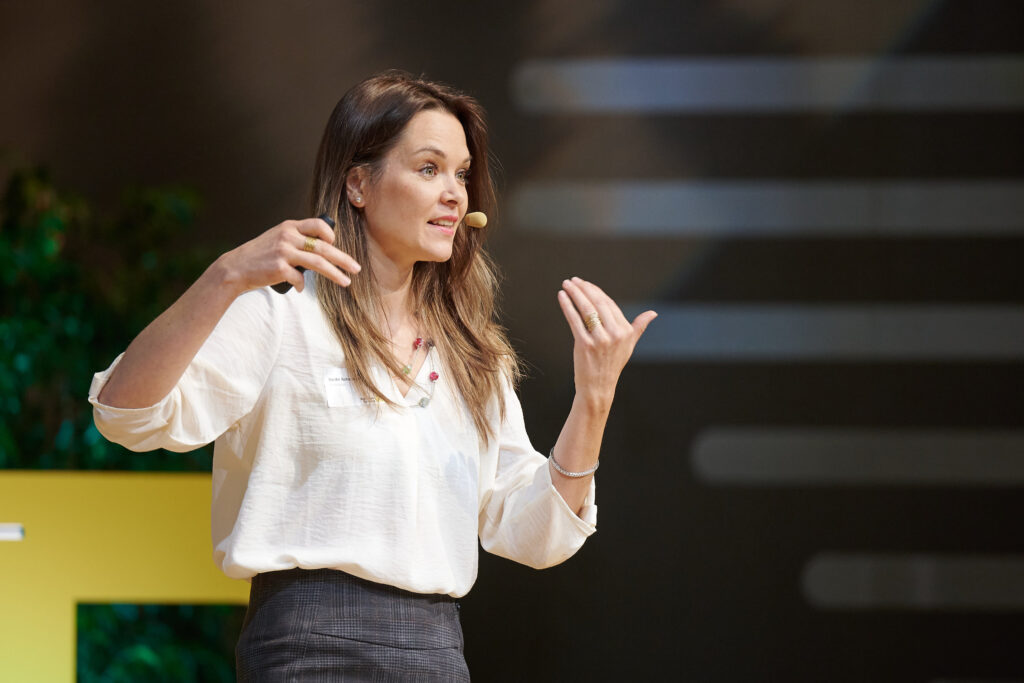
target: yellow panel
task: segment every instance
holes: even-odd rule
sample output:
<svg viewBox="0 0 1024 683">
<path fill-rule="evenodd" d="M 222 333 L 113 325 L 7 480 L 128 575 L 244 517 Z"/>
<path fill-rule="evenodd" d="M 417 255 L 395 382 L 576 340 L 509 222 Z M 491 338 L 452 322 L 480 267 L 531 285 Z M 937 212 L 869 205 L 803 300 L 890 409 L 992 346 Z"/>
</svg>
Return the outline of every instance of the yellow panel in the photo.
<svg viewBox="0 0 1024 683">
<path fill-rule="evenodd" d="M 0 681 L 75 681 L 76 603 L 87 602 L 246 604 L 250 584 L 226 578 L 213 563 L 210 530 L 211 479 L 209 474 L 36 471 L 0 471 L 0 523 L 21 523 L 26 534 L 23 541 L 0 542 Z"/>
</svg>

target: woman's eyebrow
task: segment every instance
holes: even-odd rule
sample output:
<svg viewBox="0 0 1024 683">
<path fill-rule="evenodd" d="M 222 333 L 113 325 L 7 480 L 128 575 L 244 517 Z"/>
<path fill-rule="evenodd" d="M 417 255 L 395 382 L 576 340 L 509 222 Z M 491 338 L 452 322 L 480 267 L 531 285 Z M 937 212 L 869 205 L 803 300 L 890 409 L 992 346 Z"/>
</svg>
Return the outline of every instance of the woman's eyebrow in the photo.
<svg viewBox="0 0 1024 683">
<path fill-rule="evenodd" d="M 442 158 L 447 159 L 447 155 L 443 151 L 438 148 L 434 147 L 424 147 L 417 150 L 412 154 L 417 155 L 424 152 L 429 152 L 441 157 Z M 463 163 L 468 163 L 472 161 L 472 155 L 469 155 L 464 161 Z"/>
</svg>

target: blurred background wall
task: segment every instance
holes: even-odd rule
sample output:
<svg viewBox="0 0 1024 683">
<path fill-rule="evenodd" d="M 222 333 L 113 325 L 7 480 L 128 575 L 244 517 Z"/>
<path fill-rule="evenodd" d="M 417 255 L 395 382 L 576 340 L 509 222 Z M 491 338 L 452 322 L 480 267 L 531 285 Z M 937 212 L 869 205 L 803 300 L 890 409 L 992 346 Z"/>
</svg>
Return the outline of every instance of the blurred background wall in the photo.
<svg viewBox="0 0 1024 683">
<path fill-rule="evenodd" d="M 193 188 L 203 207 L 178 244 L 236 245 L 286 218 L 303 217 L 315 148 L 330 110 L 347 87 L 380 69 L 397 67 L 453 83 L 477 96 L 489 112 L 503 198 L 490 245 L 504 271 L 504 319 L 533 372 L 521 390 L 528 424 L 538 451 L 553 443 L 571 401 L 571 340 L 554 299 L 561 279 L 575 274 L 597 282 L 631 312 L 650 305 L 660 312 L 622 378 L 602 455 L 599 531 L 568 564 L 541 573 L 483 556 L 478 584 L 463 605 L 468 659 L 478 680 L 939 681 L 1024 680 L 1024 544 L 1018 525 L 1024 511 L 1024 433 L 1020 405 L 1024 364 L 1024 167 L 1024 16 L 1018 2 L 987 0 L 725 0 L 694 2 L 532 0 L 508 4 L 372 2 L 142 5 L 66 1 L 0 4 L 0 137 L 6 169 L 44 163 L 58 182 L 107 207 L 129 186 L 183 185 Z"/>
</svg>

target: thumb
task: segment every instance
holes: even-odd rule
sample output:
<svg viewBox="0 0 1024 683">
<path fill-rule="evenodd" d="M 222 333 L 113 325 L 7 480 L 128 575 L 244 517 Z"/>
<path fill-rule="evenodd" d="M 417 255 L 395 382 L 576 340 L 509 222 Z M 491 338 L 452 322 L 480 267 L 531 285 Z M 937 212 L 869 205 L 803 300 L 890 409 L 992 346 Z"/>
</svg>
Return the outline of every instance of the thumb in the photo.
<svg viewBox="0 0 1024 683">
<path fill-rule="evenodd" d="M 637 316 L 631 324 L 638 338 L 644 333 L 647 327 L 658 315 L 655 311 L 649 310 Z"/>
</svg>

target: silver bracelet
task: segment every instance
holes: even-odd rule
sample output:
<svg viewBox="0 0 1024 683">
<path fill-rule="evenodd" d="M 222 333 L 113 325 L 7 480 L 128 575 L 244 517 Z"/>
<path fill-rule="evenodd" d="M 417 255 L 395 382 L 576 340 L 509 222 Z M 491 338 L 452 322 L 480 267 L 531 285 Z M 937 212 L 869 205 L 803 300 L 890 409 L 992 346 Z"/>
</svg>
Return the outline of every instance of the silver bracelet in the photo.
<svg viewBox="0 0 1024 683">
<path fill-rule="evenodd" d="M 549 452 L 549 461 L 557 472 L 562 475 L 571 478 L 581 478 L 593 474 L 599 467 L 600 462 L 599 459 L 592 468 L 579 472 L 573 472 L 563 469 L 556 461 L 553 454 L 553 446 Z"/>
</svg>

